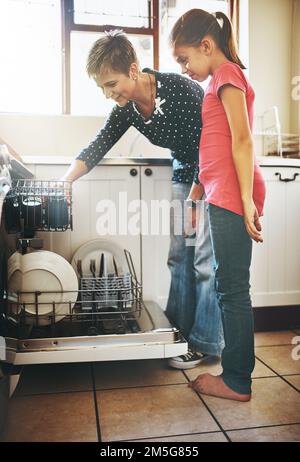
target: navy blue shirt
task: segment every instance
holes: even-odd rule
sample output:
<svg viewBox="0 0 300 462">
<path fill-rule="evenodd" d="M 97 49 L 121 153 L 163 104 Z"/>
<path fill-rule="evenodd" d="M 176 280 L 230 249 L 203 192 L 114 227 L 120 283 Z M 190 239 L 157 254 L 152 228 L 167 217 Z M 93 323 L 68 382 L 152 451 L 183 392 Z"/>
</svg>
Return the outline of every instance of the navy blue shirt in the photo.
<svg viewBox="0 0 300 462">
<path fill-rule="evenodd" d="M 199 144 L 202 125 L 201 114 L 201 109 L 204 91 L 199 84 L 179 74 L 173 73 L 162 73 L 144 68 L 143 72 L 155 74 L 156 84 L 156 94 L 154 111 L 149 119 L 144 119 L 133 101 L 129 101 L 124 107 L 115 106 L 109 115 L 104 126 L 93 141 L 78 155 L 77 159 L 84 161 L 89 170 L 99 163 L 99 162 L 129 128 L 133 126 L 155 145 L 170 149 L 173 160 L 173 176 L 171 180 L 182 183 L 192 183 L 193 179 L 198 184 Z"/>
</svg>

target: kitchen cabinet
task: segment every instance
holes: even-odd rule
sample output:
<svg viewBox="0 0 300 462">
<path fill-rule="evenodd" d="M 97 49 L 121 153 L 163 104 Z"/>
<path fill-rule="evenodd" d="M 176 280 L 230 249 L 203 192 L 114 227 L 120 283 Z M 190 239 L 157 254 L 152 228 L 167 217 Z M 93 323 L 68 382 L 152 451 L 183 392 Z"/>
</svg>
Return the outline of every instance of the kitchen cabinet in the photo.
<svg viewBox="0 0 300 462">
<path fill-rule="evenodd" d="M 262 169 L 267 191 L 264 214 L 261 220 L 264 240 L 263 244 L 253 244 L 253 256 L 251 270 L 251 287 L 253 307 L 300 305 L 300 211 L 299 205 L 300 193 L 300 167 L 284 166 L 263 166 Z"/>
<path fill-rule="evenodd" d="M 123 249 L 129 250 L 132 256 L 138 279 L 141 279 L 140 246 L 140 234 L 129 234 L 126 228 L 126 219 L 131 220 L 126 212 L 128 205 L 139 198 L 140 192 L 140 176 L 139 167 L 131 168 L 127 166 L 96 166 L 89 174 L 76 181 L 73 185 L 73 204 L 72 208 L 73 220 L 73 231 L 69 230 L 63 233 L 39 233 L 39 237 L 44 238 L 44 248 L 58 253 L 70 261 L 76 250 L 87 241 L 99 238 L 108 239 Z M 65 173 L 66 167 L 62 166 L 36 165 L 35 175 L 37 179 L 57 179 Z M 125 217 L 125 224 L 121 220 Z M 109 228 L 109 223 L 114 225 Z"/>
<path fill-rule="evenodd" d="M 169 223 L 169 214 L 172 189 L 171 185 L 172 171 L 170 167 L 141 167 L 141 197 L 146 207 L 142 208 L 141 215 L 142 224 L 144 228 L 141 238 L 141 253 L 143 292 L 145 300 L 155 300 L 164 310 L 166 306 L 170 284 L 170 274 L 167 263 L 170 242 Z"/>
<path fill-rule="evenodd" d="M 73 185 L 73 231 L 62 233 L 40 233 L 45 243 L 44 248 L 55 251 L 69 260 L 80 245 L 89 240 L 101 237 L 112 240 L 122 248 L 127 248 L 132 254 L 138 278 L 142 281 L 144 299 L 156 301 L 161 307 L 165 308 L 168 296 L 170 281 L 170 275 L 167 263 L 170 238 L 168 226 L 162 230 L 162 222 L 158 218 L 163 207 L 163 203 L 151 214 L 151 203 L 171 200 L 172 185 L 171 180 L 172 170 L 169 164 L 159 165 L 144 164 L 120 165 L 114 161 L 111 165 L 99 165 Z M 299 207 L 300 189 L 300 164 L 288 162 L 279 158 L 278 167 L 273 165 L 263 165 L 262 170 L 266 183 L 267 193 L 264 214 L 262 220 L 264 244 L 253 243 L 253 255 L 251 269 L 251 294 L 254 307 L 300 305 L 300 211 Z M 124 216 L 127 208 L 127 222 L 132 231 L 117 228 L 117 233 L 107 232 L 100 236 L 97 232 L 97 223 L 100 217 L 99 204 L 100 199 L 112 200 Z M 35 174 L 37 178 L 57 178 L 65 172 L 67 166 L 59 165 L 35 165 Z M 151 224 L 155 232 L 151 234 Z M 124 195 L 127 191 L 126 202 Z"/>
</svg>

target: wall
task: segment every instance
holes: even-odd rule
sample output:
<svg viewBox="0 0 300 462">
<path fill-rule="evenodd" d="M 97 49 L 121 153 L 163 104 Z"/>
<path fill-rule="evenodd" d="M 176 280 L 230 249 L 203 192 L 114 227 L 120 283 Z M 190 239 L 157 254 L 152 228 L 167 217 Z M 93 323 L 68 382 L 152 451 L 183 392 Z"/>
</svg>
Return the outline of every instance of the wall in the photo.
<svg viewBox="0 0 300 462">
<path fill-rule="evenodd" d="M 291 99 L 291 77 L 296 73 L 300 74 L 299 65 L 294 64 L 299 61 L 300 25 L 299 0 L 241 0 L 241 11 L 249 11 L 249 25 L 241 21 L 242 33 L 247 33 L 249 27 L 249 40 L 245 39 L 241 41 L 242 51 L 241 55 L 249 65 L 249 76 L 256 93 L 256 104 L 255 108 L 256 122 L 260 121 L 259 117 L 265 110 L 274 105 L 278 106 L 283 131 L 297 130 L 299 126 L 299 102 L 295 105 Z M 22 155 L 52 155 L 75 156 L 95 135 L 104 122 L 104 118 L 69 116 L 55 116 L 9 115 L 0 113 L 0 137 L 4 139 Z M 113 156 L 169 157 L 169 151 L 165 149 L 154 146 L 132 127 L 112 149 L 108 155 Z M 261 154 L 261 144 L 259 139 L 256 139 L 256 155 Z M 293 7 L 297 4 L 297 15 L 292 19 Z M 255 129 L 260 129 L 259 123 L 255 123 Z M 291 28 L 294 23 L 299 26 Z M 291 46 L 292 38 L 294 46 Z"/>
<path fill-rule="evenodd" d="M 291 123 L 290 119 L 291 111 L 291 70 L 292 12 L 293 0 L 249 0 L 249 28 L 250 32 L 249 43 L 249 69 L 250 80 L 256 92 L 256 101 L 255 111 L 256 115 L 260 115 L 267 109 L 275 105 L 278 106 L 281 123 L 283 131 L 289 132 Z"/>
</svg>

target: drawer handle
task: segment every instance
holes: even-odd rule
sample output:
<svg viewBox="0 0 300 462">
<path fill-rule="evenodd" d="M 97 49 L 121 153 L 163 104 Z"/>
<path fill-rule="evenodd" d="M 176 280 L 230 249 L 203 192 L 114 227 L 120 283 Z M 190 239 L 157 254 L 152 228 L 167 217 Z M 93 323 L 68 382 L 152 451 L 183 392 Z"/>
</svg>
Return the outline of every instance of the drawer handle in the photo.
<svg viewBox="0 0 300 462">
<path fill-rule="evenodd" d="M 134 168 L 130 170 L 130 175 L 132 176 L 136 176 L 138 173 L 137 169 Z"/>
<path fill-rule="evenodd" d="M 145 175 L 147 176 L 151 176 L 153 172 L 152 169 L 148 168 L 146 168 L 145 171 Z"/>
<path fill-rule="evenodd" d="M 299 176 L 299 173 L 295 173 L 293 177 L 294 178 L 283 178 L 281 177 L 281 173 L 277 172 L 274 174 L 277 176 L 279 176 L 279 180 L 282 182 L 288 182 L 295 181 L 296 177 Z"/>
</svg>

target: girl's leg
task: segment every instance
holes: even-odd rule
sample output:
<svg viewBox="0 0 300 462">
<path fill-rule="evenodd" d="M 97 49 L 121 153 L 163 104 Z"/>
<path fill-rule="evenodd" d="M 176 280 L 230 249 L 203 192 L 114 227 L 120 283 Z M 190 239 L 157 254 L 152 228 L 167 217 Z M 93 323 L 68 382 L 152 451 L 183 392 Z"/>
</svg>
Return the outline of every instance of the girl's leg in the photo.
<svg viewBox="0 0 300 462">
<path fill-rule="evenodd" d="M 245 228 L 243 217 L 222 208 L 209 204 L 208 208 L 210 227 L 215 263 L 216 289 L 222 315 L 225 345 L 222 355 L 222 362 L 223 372 L 221 377 L 215 377 L 208 374 L 199 376 L 191 385 L 200 392 L 226 398 L 247 401 L 251 395 L 251 373 L 255 365 L 254 350 L 253 316 L 249 291 L 250 286 L 249 281 L 250 275 L 249 271 L 251 260 L 252 242 Z"/>
</svg>

